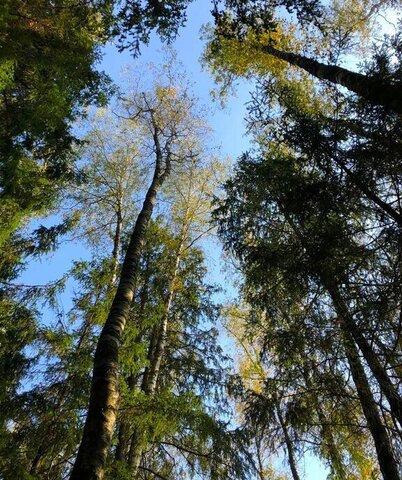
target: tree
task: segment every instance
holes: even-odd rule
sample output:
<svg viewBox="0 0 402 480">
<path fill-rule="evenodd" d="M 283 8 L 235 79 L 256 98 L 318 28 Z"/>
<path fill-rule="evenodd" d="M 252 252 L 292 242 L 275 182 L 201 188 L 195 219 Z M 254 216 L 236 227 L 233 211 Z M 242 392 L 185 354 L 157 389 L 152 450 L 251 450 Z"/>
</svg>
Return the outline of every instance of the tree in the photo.
<svg viewBox="0 0 402 480">
<path fill-rule="evenodd" d="M 348 285 L 348 275 L 357 275 L 357 270 L 352 266 L 357 259 L 363 260 L 364 247 L 353 243 L 350 228 L 338 222 L 339 209 L 353 207 L 345 202 L 339 204 L 334 186 L 330 187 L 317 172 L 296 168 L 297 163 L 278 148 L 277 153 L 272 148 L 260 164 L 249 160 L 245 157 L 241 164 L 241 171 L 228 186 L 229 198 L 220 214 L 222 231 L 244 266 L 247 280 L 256 290 L 247 290 L 247 298 L 264 307 L 269 301 L 269 310 L 274 312 L 275 290 L 280 286 L 288 302 L 297 301 L 298 295 L 314 297 L 310 290 L 314 285 L 321 285 L 331 294 L 327 279 Z M 389 438 L 390 432 L 383 424 L 355 343 L 362 327 L 355 324 L 347 328 L 342 318 L 343 312 L 338 309 L 335 296 L 331 297 L 337 316 L 337 323 L 344 348 L 363 410 L 377 450 L 377 454 L 384 478 L 398 478 L 398 471 Z M 274 289 L 264 291 L 270 269 L 272 273 L 272 282 L 279 282 Z M 254 185 L 253 196 L 249 193 L 247 185 Z M 344 261 L 350 262 L 346 273 Z M 244 197 L 240 185 L 240 181 L 244 186 Z M 364 348 L 358 343 L 364 356 Z M 378 354 L 372 353 L 379 362 Z M 245 232 L 239 236 L 240 229 Z M 261 185 L 257 190 L 257 181 Z M 373 373 L 373 367 L 368 363 Z M 367 249 L 364 256 L 369 254 Z"/>
<path fill-rule="evenodd" d="M 220 165 L 216 161 L 210 164 L 200 165 L 200 159 L 194 158 L 168 182 L 165 196 L 172 205 L 170 212 L 170 226 L 175 236 L 171 241 L 169 247 L 168 261 L 164 272 L 161 277 L 167 275 L 166 281 L 168 286 L 162 302 L 162 316 L 152 330 L 147 357 L 149 364 L 144 370 L 139 388 L 137 379 L 132 376 L 128 378 L 128 390 L 134 394 L 137 388 L 152 399 L 155 395 L 161 368 L 168 346 L 169 323 L 176 321 L 172 317 L 177 287 L 184 282 L 180 277 L 182 259 L 188 255 L 192 250 L 194 243 L 206 234 L 210 228 L 207 221 L 209 210 L 210 198 L 214 189 L 214 178 L 218 174 Z M 144 446 L 138 441 L 136 446 L 135 438 L 145 435 L 135 432 L 131 444 L 129 457 L 129 462 L 132 474 L 136 476 Z M 116 453 L 117 459 L 124 460 L 124 454 L 127 449 L 129 428 L 128 420 L 123 420 L 120 430 L 118 447 Z M 144 289 L 141 294 L 143 309 L 150 294 L 148 285 L 144 284 Z M 152 272 L 153 268 L 147 265 L 147 271 Z"/>
<path fill-rule="evenodd" d="M 119 347 L 134 293 L 142 247 L 146 232 L 156 201 L 157 193 L 176 164 L 182 164 L 189 160 L 198 156 L 198 148 L 196 135 L 200 130 L 199 120 L 191 118 L 194 102 L 185 89 L 180 91 L 177 85 L 170 83 L 166 85 L 156 83 L 152 93 L 141 92 L 129 99 L 126 104 L 129 116 L 134 121 L 139 123 L 149 136 L 149 154 L 155 158 L 153 177 L 146 194 L 144 202 L 136 221 L 125 256 L 116 293 L 108 317 L 100 335 L 94 361 L 94 369 L 88 413 L 81 444 L 72 474 L 72 478 L 102 478 L 108 451 L 116 419 L 118 399 L 118 357 Z"/>
<path fill-rule="evenodd" d="M 162 226 L 160 221 L 152 225 L 142 258 L 142 274 L 136 286 L 139 292 L 131 313 L 134 319 L 130 320 L 123 347 L 124 356 L 121 362 L 122 395 L 120 401 L 118 441 L 115 453 L 116 461 L 111 467 L 110 475 L 130 478 L 143 472 L 150 471 L 168 478 L 185 477 L 196 474 L 203 478 L 238 478 L 243 476 L 246 468 L 241 459 L 241 452 L 236 452 L 233 437 L 218 416 L 228 409 L 222 388 L 226 374 L 224 366 L 227 361 L 216 342 L 216 323 L 219 309 L 211 302 L 215 289 L 205 283 L 204 276 L 206 272 L 201 251 L 192 245 L 182 252 L 176 278 L 174 295 L 170 296 L 172 267 L 175 263 L 175 248 L 180 240 L 174 228 Z M 159 361 L 159 377 L 154 378 L 154 364 Z M 160 337 L 162 328 L 164 335 L 164 347 L 161 353 Z M 168 320 L 166 325 L 166 307 L 171 298 Z"/>
<path fill-rule="evenodd" d="M 117 38 L 122 49 L 131 48 L 134 54 L 138 54 L 141 43 L 149 41 L 150 32 L 156 28 L 163 39 L 173 38 L 185 18 L 182 10 L 189 2 L 154 1 L 116 2 L 112 0 L 81 1 L 75 2 L 37 0 L 30 2 L 6 0 L 1 7 L 0 35 L 3 53 L 0 59 L 0 87 L 2 94 L 0 104 L 1 119 L 0 153 L 1 158 L 0 173 L 2 212 L 0 219 L 3 240 L 33 215 L 49 211 L 54 203 L 57 187 L 71 178 L 73 172 L 71 151 L 78 141 L 72 133 L 72 123 L 83 116 L 87 107 L 94 104 L 105 104 L 113 91 L 108 77 L 96 69 L 101 57 L 101 47 L 110 39 Z"/>
<path fill-rule="evenodd" d="M 1 35 L 4 53 L 1 59 L 1 85 L 2 95 L 0 105 L 2 121 L 0 143 L 1 162 L 0 179 L 2 189 L 1 196 L 4 207 L 2 225 L 10 233 L 33 214 L 42 212 L 51 206 L 56 192 L 55 187 L 72 174 L 72 158 L 68 155 L 75 140 L 71 132 L 71 122 L 81 114 L 86 106 L 92 103 L 105 101 L 109 90 L 107 77 L 95 70 L 94 66 L 99 59 L 99 50 L 97 42 L 101 42 L 104 35 L 104 18 L 108 13 L 107 2 L 97 2 L 90 6 L 82 2 L 72 5 L 61 2 L 50 2 L 39 0 L 28 5 L 24 2 L 5 2 L 2 6 Z M 72 56 L 65 56 L 67 50 Z"/>
<path fill-rule="evenodd" d="M 343 86 L 372 103 L 385 106 L 390 110 L 400 114 L 402 108 L 399 102 L 401 90 L 401 81 L 398 68 L 391 77 L 382 73 L 361 74 L 333 64 L 327 64 L 302 54 L 301 49 L 310 47 L 311 38 L 303 39 L 303 31 L 300 40 L 295 34 L 299 26 L 274 18 L 275 10 L 273 5 L 265 5 L 258 2 L 251 2 L 252 8 L 237 2 L 230 2 L 229 9 L 215 12 L 215 29 L 209 33 L 209 41 L 203 59 L 209 66 L 216 78 L 221 81 L 227 75 L 248 75 L 272 72 L 276 75 L 285 69 L 281 66 L 281 61 L 302 69 L 320 80 L 326 80 L 334 84 Z M 337 56 L 336 63 L 341 53 L 350 53 L 350 38 L 371 18 L 372 12 L 348 28 L 336 46 Z M 334 19 L 330 16 L 321 20 L 328 23 L 335 23 L 342 29 L 342 22 L 348 23 L 342 15 L 342 10 L 332 5 Z M 333 37 L 333 32 L 325 31 L 324 40 L 316 36 L 312 38 L 325 52 L 328 42 L 325 37 Z M 329 42 L 332 53 L 335 47 L 334 42 Z M 380 6 L 373 5 L 374 12 Z M 313 2 L 312 9 L 316 8 L 317 4 Z M 303 10 L 306 6 L 301 2 Z"/>
<path fill-rule="evenodd" d="M 243 403 L 244 415 L 244 427 L 250 429 L 256 437 L 256 443 L 258 466 L 258 470 L 261 480 L 265 479 L 261 448 L 265 441 L 267 450 L 276 453 L 280 447 L 284 445 L 293 480 L 299 480 L 295 450 L 295 443 L 291 437 L 288 422 L 283 413 L 284 404 L 283 395 L 277 383 L 271 392 L 268 386 L 271 379 L 275 382 L 261 360 L 262 352 L 258 345 L 258 336 L 255 343 L 251 339 L 250 333 L 243 321 L 248 315 L 246 309 L 242 310 L 233 306 L 227 310 L 227 322 L 226 327 L 231 335 L 235 338 L 240 351 L 239 376 L 244 389 L 237 400 Z M 256 416 L 253 410 L 259 410 Z"/>
</svg>

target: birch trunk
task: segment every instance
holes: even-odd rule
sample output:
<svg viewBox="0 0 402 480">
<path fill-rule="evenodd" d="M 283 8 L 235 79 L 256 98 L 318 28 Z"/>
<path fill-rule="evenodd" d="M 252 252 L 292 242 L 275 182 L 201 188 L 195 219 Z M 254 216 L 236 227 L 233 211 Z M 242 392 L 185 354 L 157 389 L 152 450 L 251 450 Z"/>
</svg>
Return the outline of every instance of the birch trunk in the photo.
<svg viewBox="0 0 402 480">
<path fill-rule="evenodd" d="M 163 316 L 158 330 L 152 337 L 149 352 L 150 363 L 149 367 L 145 369 L 141 389 L 145 393 L 150 396 L 154 396 L 159 376 L 160 368 L 165 350 L 169 317 L 174 296 L 177 277 L 179 271 L 179 267 L 184 245 L 185 237 L 186 225 L 183 225 L 174 265 L 171 278 L 169 282 L 168 294 L 166 300 Z M 143 448 L 143 438 L 138 432 L 133 435 L 131 443 L 129 455 L 129 466 L 134 479 L 137 474 L 141 459 Z"/>
<path fill-rule="evenodd" d="M 179 252 L 176 258 L 172 277 L 170 281 L 168 295 L 166 301 L 165 309 L 159 330 L 151 364 L 148 372 L 147 381 L 142 390 L 149 395 L 153 395 L 155 391 L 159 375 L 160 368 L 166 345 L 168 321 L 175 290 L 175 285 L 179 269 L 181 252 Z"/>
<path fill-rule="evenodd" d="M 140 213 L 137 219 L 125 257 L 117 290 L 106 322 L 100 335 L 95 355 L 89 406 L 82 439 L 71 475 L 71 480 L 99 480 L 103 478 L 104 469 L 116 420 L 118 401 L 118 354 L 123 332 L 133 297 L 139 262 L 146 231 L 156 202 L 157 192 L 162 184 L 165 177 L 161 170 L 161 158 L 157 158 L 155 170 L 152 182 L 148 190 Z"/>
<path fill-rule="evenodd" d="M 119 206 L 116 215 L 116 227 L 113 241 L 112 262 L 113 260 L 112 269 L 112 275 L 111 284 L 114 285 L 116 281 L 117 276 L 118 264 L 118 259 L 120 251 L 121 239 L 122 230 L 123 226 L 123 220 L 121 208 L 121 202 L 119 202 Z"/>
</svg>

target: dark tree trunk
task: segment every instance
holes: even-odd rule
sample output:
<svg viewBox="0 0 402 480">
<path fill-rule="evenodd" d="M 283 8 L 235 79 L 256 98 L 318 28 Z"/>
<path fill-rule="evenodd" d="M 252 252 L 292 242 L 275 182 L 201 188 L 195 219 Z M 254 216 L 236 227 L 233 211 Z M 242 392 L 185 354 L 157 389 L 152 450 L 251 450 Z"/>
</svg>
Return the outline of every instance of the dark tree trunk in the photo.
<svg viewBox="0 0 402 480">
<path fill-rule="evenodd" d="M 343 332 L 344 346 L 352 376 L 367 424 L 374 441 L 379 464 L 384 480 L 400 480 L 397 464 L 393 455 L 391 446 L 386 429 L 382 423 L 378 410 L 369 385 L 365 372 L 358 355 L 358 351 L 353 338 L 347 328 L 343 328 Z M 341 325 L 345 325 L 341 318 Z"/>
<path fill-rule="evenodd" d="M 317 78 L 330 81 L 332 83 L 341 85 L 361 96 L 374 104 L 382 105 L 398 113 L 402 113 L 402 84 L 390 84 L 377 79 L 336 66 L 324 64 L 313 59 L 300 55 L 279 50 L 271 46 L 266 46 L 261 49 L 266 53 L 303 69 Z"/>
<path fill-rule="evenodd" d="M 36 454 L 32 462 L 31 467 L 29 472 L 33 477 L 37 472 L 38 468 L 41 464 L 42 458 L 45 452 L 45 449 L 43 444 L 41 444 L 37 450 Z"/>
<path fill-rule="evenodd" d="M 353 320 L 337 286 L 330 282 L 326 282 L 326 287 L 332 299 L 336 311 L 344 327 L 350 334 L 358 346 L 362 353 L 364 358 L 377 381 L 381 389 L 388 401 L 391 411 L 402 427 L 402 400 L 395 387 L 391 381 L 384 367 L 380 362 L 377 355 L 373 350 L 369 343 Z"/>
<path fill-rule="evenodd" d="M 296 463 L 293 446 L 291 438 L 290 438 L 286 422 L 282 415 L 280 408 L 279 401 L 276 404 L 276 409 L 279 421 L 285 438 L 285 442 L 287 450 L 289 461 L 290 468 L 292 473 L 293 480 L 300 480 L 300 478 L 297 470 Z"/>
<path fill-rule="evenodd" d="M 89 406 L 82 439 L 71 475 L 71 480 L 99 480 L 103 478 L 104 469 L 116 420 L 119 394 L 118 389 L 118 354 L 123 332 L 133 297 L 136 278 L 138 274 L 138 266 L 147 228 L 156 202 L 157 192 L 165 177 L 161 170 L 161 158 L 158 157 L 152 182 L 147 192 L 142 209 L 137 219 L 125 257 L 117 290 L 107 319 L 100 336 L 95 354 Z"/>
<path fill-rule="evenodd" d="M 117 461 L 124 462 L 125 460 L 125 455 L 128 447 L 128 443 L 127 441 L 129 434 L 129 426 L 127 422 L 123 421 L 122 421 L 119 427 L 118 432 L 118 443 L 116 447 L 115 456 L 115 460 Z"/>
</svg>

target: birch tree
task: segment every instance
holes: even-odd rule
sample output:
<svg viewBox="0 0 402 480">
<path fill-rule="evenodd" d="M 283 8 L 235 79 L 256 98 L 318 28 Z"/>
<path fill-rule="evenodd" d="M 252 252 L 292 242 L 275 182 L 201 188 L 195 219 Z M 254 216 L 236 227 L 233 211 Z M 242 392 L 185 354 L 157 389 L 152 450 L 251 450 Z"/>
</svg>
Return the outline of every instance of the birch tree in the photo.
<svg viewBox="0 0 402 480">
<path fill-rule="evenodd" d="M 72 478 L 102 478 L 107 455 L 116 420 L 118 400 L 118 352 L 134 293 L 139 261 L 145 234 L 155 205 L 158 192 L 165 181 L 178 164 L 183 164 L 197 156 L 197 136 L 203 128 L 202 122 L 192 115 L 194 111 L 194 101 L 187 91 L 172 83 L 164 85 L 156 81 L 152 92 L 147 93 L 138 89 L 125 103 L 126 117 L 140 124 L 147 139 L 143 147 L 153 165 L 153 175 L 138 216 L 126 251 L 117 289 L 108 317 L 101 333 L 95 355 L 93 376 L 89 407 L 83 437 L 72 474 Z"/>
</svg>

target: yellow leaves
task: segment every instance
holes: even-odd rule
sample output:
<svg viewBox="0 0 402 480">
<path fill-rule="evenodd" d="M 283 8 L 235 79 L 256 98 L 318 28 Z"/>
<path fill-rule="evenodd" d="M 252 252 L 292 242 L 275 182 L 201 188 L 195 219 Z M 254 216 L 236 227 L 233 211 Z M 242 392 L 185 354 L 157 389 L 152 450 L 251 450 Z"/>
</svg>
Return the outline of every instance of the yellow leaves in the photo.
<svg viewBox="0 0 402 480">
<path fill-rule="evenodd" d="M 102 37 L 104 33 L 104 24 L 102 16 L 102 14 L 98 12 L 91 12 L 88 16 L 87 20 L 88 24 L 89 35 L 92 40 L 95 41 Z"/>
<path fill-rule="evenodd" d="M 260 359 L 260 348 L 256 342 L 246 336 L 244 320 L 247 314 L 247 308 L 237 305 L 230 305 L 224 309 L 224 315 L 226 319 L 225 327 L 231 337 L 235 339 L 238 355 L 238 365 L 239 373 L 246 388 L 257 393 L 261 393 L 263 388 L 264 383 L 268 375 Z"/>
<path fill-rule="evenodd" d="M 211 203 L 218 186 L 222 184 L 226 174 L 223 163 L 215 159 L 201 163 L 199 159 L 195 158 L 187 163 L 186 163 L 182 169 L 176 171 L 175 175 L 169 179 L 165 187 L 165 194 L 171 204 L 171 220 L 175 230 L 181 232 L 178 236 L 183 237 L 184 243 L 192 243 L 195 238 L 204 238 L 211 230 Z"/>
<path fill-rule="evenodd" d="M 158 99 L 163 101 L 170 100 L 177 98 L 178 94 L 178 90 L 175 86 L 171 85 L 157 85 L 155 89 L 155 92 Z"/>
<path fill-rule="evenodd" d="M 288 67 L 286 63 L 264 52 L 263 47 L 270 45 L 280 49 L 293 51 L 299 48 L 298 42 L 294 34 L 295 30 L 291 25 L 287 25 L 286 32 L 282 25 L 278 25 L 275 31 L 270 31 L 258 36 L 251 31 L 245 40 L 231 39 L 222 38 L 215 36 L 210 41 L 204 58 L 215 73 L 223 66 L 234 75 L 248 78 L 255 75 L 264 76 L 269 72 L 275 75 L 282 75 Z"/>
<path fill-rule="evenodd" d="M 224 97 L 236 78 L 242 77 L 247 79 L 256 78 L 270 78 L 274 83 L 276 95 L 272 97 L 272 102 L 282 98 L 286 99 L 286 105 L 297 105 L 297 108 L 309 114 L 326 111 L 327 106 L 323 96 L 316 88 L 316 83 L 306 72 L 266 52 L 265 48 L 269 46 L 283 52 L 299 53 L 303 50 L 303 40 L 295 25 L 282 21 L 275 30 L 259 35 L 250 32 L 245 40 L 221 38 L 214 32 L 209 32 L 209 41 L 203 58 L 214 76 L 216 81 L 221 87 L 220 96 Z"/>
<path fill-rule="evenodd" d="M 371 31 L 371 13 L 382 4 L 376 0 L 333 0 L 331 9 L 332 11 L 332 16 L 331 29 L 339 32 L 343 35 L 352 35 L 354 34 L 360 37 L 360 41 L 364 40 L 368 41 Z"/>
</svg>

